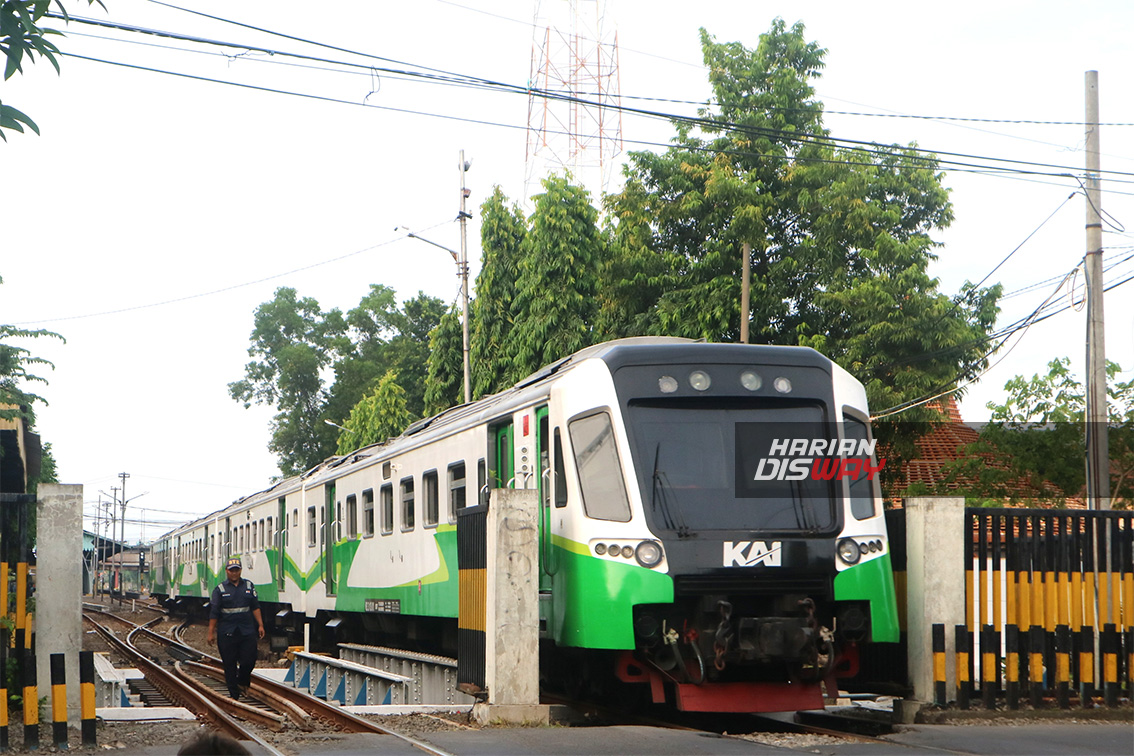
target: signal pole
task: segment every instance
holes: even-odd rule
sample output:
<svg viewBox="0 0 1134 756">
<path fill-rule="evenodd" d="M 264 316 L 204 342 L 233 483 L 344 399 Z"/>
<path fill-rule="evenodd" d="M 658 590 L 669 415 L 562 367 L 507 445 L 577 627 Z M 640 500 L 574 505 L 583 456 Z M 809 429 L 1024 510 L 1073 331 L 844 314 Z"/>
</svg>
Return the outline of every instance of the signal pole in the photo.
<svg viewBox="0 0 1134 756">
<path fill-rule="evenodd" d="M 1087 200 L 1085 273 L 1087 292 L 1087 329 L 1086 358 L 1087 366 L 1086 401 L 1087 499 L 1090 510 L 1110 510 L 1106 375 L 1102 262 L 1102 247 L 1098 71 L 1087 71 L 1085 76 L 1086 112 L 1086 196 Z"/>
</svg>

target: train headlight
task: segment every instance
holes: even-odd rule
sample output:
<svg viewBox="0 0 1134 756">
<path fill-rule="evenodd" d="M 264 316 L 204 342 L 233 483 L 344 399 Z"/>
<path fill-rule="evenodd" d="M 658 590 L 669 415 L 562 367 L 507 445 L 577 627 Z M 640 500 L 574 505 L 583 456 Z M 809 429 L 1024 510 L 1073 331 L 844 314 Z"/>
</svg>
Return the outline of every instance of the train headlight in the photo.
<svg viewBox="0 0 1134 756">
<path fill-rule="evenodd" d="M 786 394 L 792 392 L 792 385 L 789 379 L 781 376 L 776 378 L 773 383 L 773 386 L 777 392 Z"/>
<path fill-rule="evenodd" d="M 653 568 L 661 562 L 663 554 L 660 544 L 654 541 L 647 540 L 639 543 L 634 551 L 634 555 L 641 566 L 649 568 Z"/>
<path fill-rule="evenodd" d="M 854 565 L 860 560 L 861 556 L 859 546 L 853 539 L 847 538 L 842 538 L 837 545 L 837 553 L 840 559 L 845 563 L 849 565 Z"/>
<path fill-rule="evenodd" d="M 606 544 L 600 543 L 595 546 L 595 550 L 596 554 L 600 555 L 605 555 L 607 551 Z"/>
<path fill-rule="evenodd" d="M 689 382 L 692 388 L 698 391 L 705 391 L 711 386 L 711 377 L 703 371 L 698 370 L 692 372 L 689 377 Z"/>
<path fill-rule="evenodd" d="M 674 378 L 667 375 L 659 377 L 658 382 L 659 390 L 663 393 L 667 394 L 676 392 L 679 386 L 678 381 Z"/>
<path fill-rule="evenodd" d="M 753 391 L 759 390 L 763 386 L 763 381 L 760 375 L 752 371 L 744 371 L 740 377 L 740 383 L 746 390 Z"/>
</svg>

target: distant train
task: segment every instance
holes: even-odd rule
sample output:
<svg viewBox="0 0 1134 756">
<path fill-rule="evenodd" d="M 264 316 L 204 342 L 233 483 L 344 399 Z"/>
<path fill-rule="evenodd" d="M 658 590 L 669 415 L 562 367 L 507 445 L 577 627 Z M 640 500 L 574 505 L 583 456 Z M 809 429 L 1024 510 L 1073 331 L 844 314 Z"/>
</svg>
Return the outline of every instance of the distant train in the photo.
<svg viewBox="0 0 1134 756">
<path fill-rule="evenodd" d="M 864 387 L 833 362 L 807 348 L 702 343 L 670 338 L 634 338 L 592 346 L 546 367 L 507 390 L 415 423 L 396 439 L 336 458 L 165 535 L 153 548 L 153 593 L 169 603 L 198 608 L 222 575 L 226 556 L 241 555 L 245 576 L 255 582 L 273 635 L 298 637 L 310 628 L 310 645 L 331 652 L 342 639 L 452 654 L 457 647 L 457 511 L 487 501 L 493 487 L 535 489 L 540 499 L 540 598 L 541 670 L 546 682 L 574 690 L 618 680 L 652 700 L 700 711 L 774 711 L 822 706 L 820 682 L 856 673 L 858 644 L 898 641 L 897 607 L 877 472 L 884 463 L 875 456 Z"/>
</svg>

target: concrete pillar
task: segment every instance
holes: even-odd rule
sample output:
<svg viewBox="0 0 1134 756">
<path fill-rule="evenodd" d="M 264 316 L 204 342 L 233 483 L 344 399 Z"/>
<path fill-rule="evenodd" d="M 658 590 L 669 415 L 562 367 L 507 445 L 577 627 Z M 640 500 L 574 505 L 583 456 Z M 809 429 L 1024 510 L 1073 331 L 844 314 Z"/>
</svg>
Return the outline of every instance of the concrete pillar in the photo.
<svg viewBox="0 0 1134 756">
<path fill-rule="evenodd" d="M 907 611 L 908 667 L 915 700 L 928 702 L 933 700 L 933 662 L 931 626 L 938 623 L 946 625 L 946 665 L 950 692 L 955 689 L 955 652 L 954 627 L 965 622 L 965 581 L 964 518 L 965 500 L 961 498 L 913 498 L 905 500 L 907 551 Z"/>
<path fill-rule="evenodd" d="M 496 720 L 507 722 L 548 722 L 550 708 L 539 705 L 539 532 L 538 491 L 532 490 L 493 489 L 489 505 L 487 529 L 487 602 L 486 679 L 488 702 L 474 706 L 474 718 L 485 723 Z"/>
<path fill-rule="evenodd" d="M 36 636 L 37 680 L 39 696 L 48 696 L 50 709 L 51 692 L 50 657 L 52 653 L 65 653 L 65 662 L 69 721 L 77 726 L 80 720 L 79 655 L 81 648 L 82 557 L 83 537 L 82 513 L 83 485 L 41 484 L 38 488 L 37 514 L 35 602 L 34 629 Z"/>
</svg>

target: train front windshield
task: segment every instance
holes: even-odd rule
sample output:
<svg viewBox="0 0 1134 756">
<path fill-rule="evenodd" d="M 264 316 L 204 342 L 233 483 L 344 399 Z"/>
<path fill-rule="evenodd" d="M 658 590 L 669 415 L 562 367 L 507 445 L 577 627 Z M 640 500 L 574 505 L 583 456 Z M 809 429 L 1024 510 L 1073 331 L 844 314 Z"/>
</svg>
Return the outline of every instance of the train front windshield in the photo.
<svg viewBox="0 0 1134 756">
<path fill-rule="evenodd" d="M 707 531 L 760 534 L 783 533 L 815 534 L 832 532 L 837 527 L 835 483 L 814 474 L 806 451 L 801 455 L 789 445 L 794 441 L 828 438 L 833 432 L 827 425 L 823 405 L 803 402 L 757 403 L 741 400 L 707 399 L 631 400 L 627 407 L 627 425 L 634 457 L 634 465 L 646 513 L 655 532 L 672 532 L 681 535 L 703 534 Z"/>
</svg>

